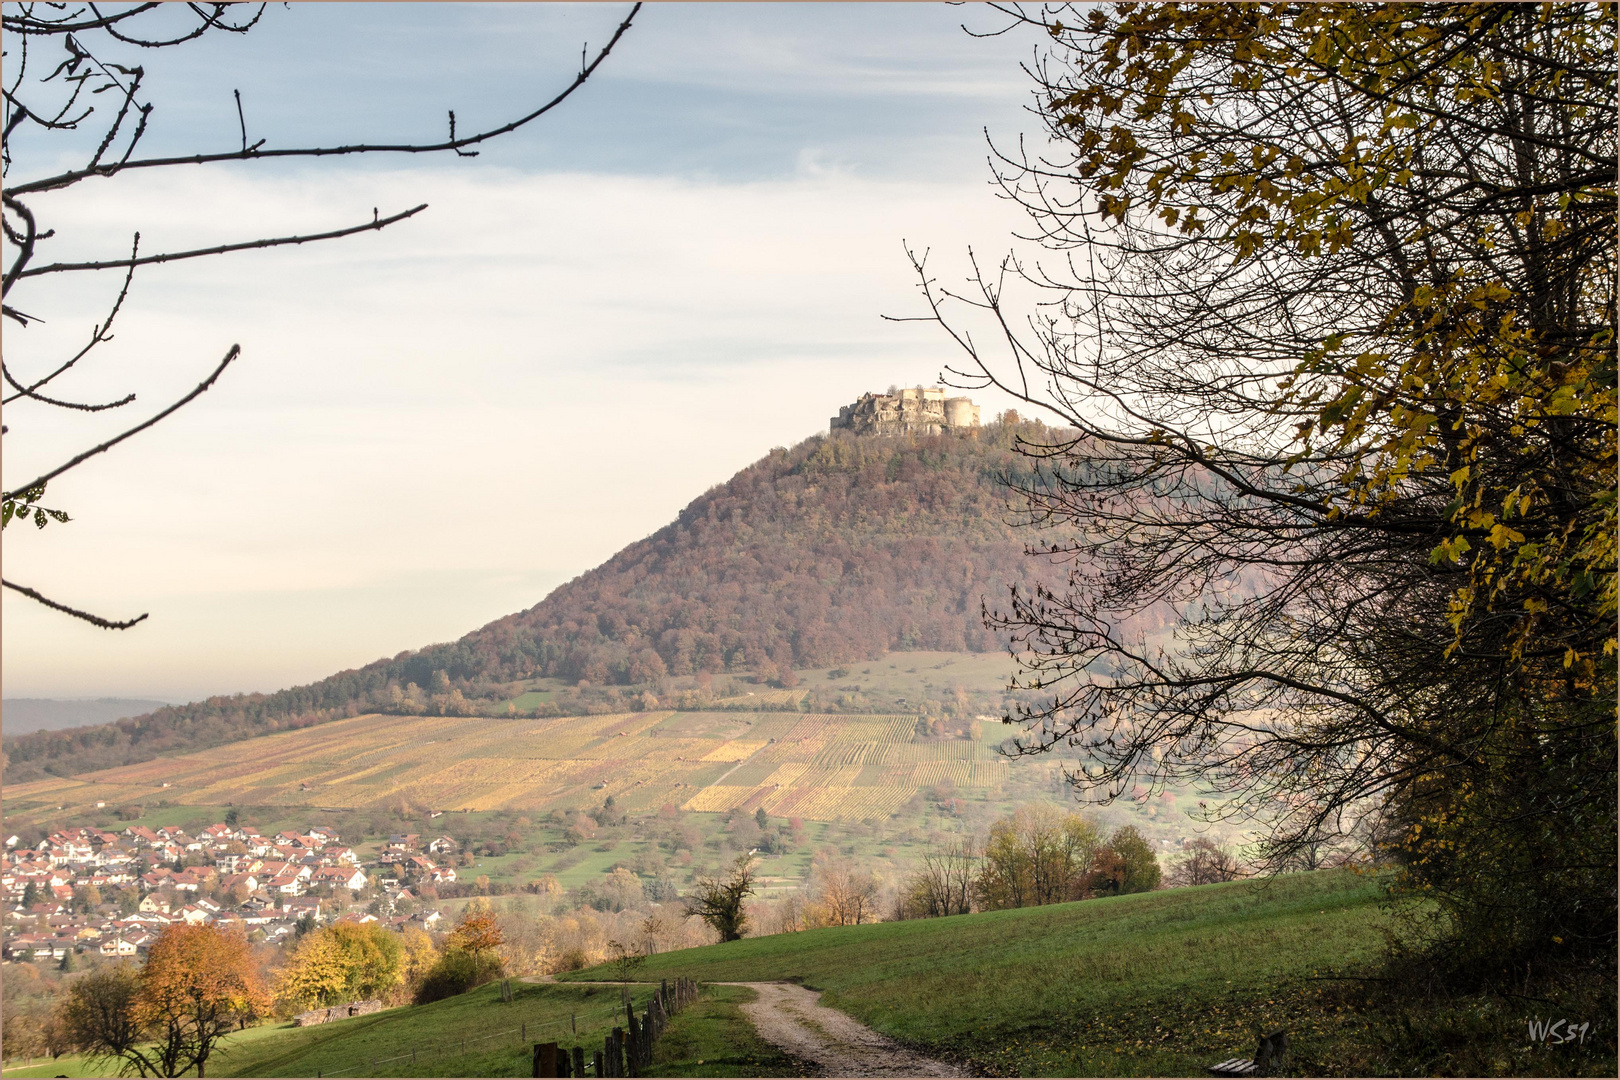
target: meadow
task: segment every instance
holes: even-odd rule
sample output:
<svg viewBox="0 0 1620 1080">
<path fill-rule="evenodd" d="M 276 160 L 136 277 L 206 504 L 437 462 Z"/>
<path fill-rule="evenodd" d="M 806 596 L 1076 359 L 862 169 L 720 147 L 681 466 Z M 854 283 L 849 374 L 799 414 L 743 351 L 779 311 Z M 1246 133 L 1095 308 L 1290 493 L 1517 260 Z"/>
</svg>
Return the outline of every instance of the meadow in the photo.
<svg viewBox="0 0 1620 1080">
<path fill-rule="evenodd" d="M 824 992 L 824 1001 L 903 1043 L 963 1066 L 977 1076 L 1198 1076 L 1216 1061 L 1253 1054 L 1259 1035 L 1285 1029 L 1292 1046 L 1285 1075 L 1615 1075 L 1613 1023 L 1601 1039 L 1558 1045 L 1526 1039 L 1527 1018 L 1546 1015 L 1604 1017 L 1588 987 L 1552 991 L 1558 1000 L 1477 995 L 1442 999 L 1377 996 L 1391 919 L 1376 878 L 1340 869 L 1040 907 L 760 937 L 650 957 L 636 977 L 650 980 L 676 973 L 713 981 L 791 980 Z M 669 1060 L 662 1075 L 705 1075 L 702 1065 Z M 604 978 L 601 967 L 563 978 Z"/>
<path fill-rule="evenodd" d="M 822 1000 L 901 1042 L 992 1075 L 1200 1075 L 1207 1064 L 1251 1050 L 1259 1030 L 1290 1029 L 1300 1062 L 1321 1061 L 1352 1019 L 1320 1014 L 1310 981 L 1376 959 L 1385 922 L 1374 883 L 1345 872 L 1314 874 L 937 919 L 826 929 L 756 938 L 650 957 L 637 976 L 650 980 L 677 972 L 706 981 L 791 980 L 826 993 Z M 603 978 L 600 967 L 563 978 Z"/>
<path fill-rule="evenodd" d="M 225 1077 L 529 1076 L 533 1041 L 558 1041 L 563 1045 L 599 1048 L 609 1029 L 625 1024 L 620 988 L 525 983 L 512 979 L 513 1001 L 502 1002 L 498 983 L 491 983 L 466 994 L 421 1006 L 408 1006 L 310 1027 L 295 1027 L 289 1022 L 267 1024 L 228 1036 L 209 1063 L 209 1075 Z M 117 1076 L 116 1065 L 75 1055 L 31 1066 L 4 1069 L 4 1077 Z M 641 1011 L 655 989 L 647 984 L 630 986 L 632 1004 Z"/>
</svg>

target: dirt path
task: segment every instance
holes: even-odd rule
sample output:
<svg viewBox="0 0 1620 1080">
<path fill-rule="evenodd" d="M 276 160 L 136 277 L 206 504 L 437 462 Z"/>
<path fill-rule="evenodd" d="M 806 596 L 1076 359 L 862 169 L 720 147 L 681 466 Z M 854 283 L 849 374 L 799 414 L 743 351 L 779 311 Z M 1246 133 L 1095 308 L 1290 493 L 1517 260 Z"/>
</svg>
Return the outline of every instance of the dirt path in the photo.
<svg viewBox="0 0 1620 1080">
<path fill-rule="evenodd" d="M 792 1056 L 818 1065 L 826 1075 L 838 1077 L 955 1077 L 968 1075 L 950 1064 L 920 1055 L 907 1049 L 840 1012 L 819 1003 L 820 993 L 791 983 L 773 982 L 726 983 L 751 988 L 759 995 L 756 1001 L 740 1006 L 761 1037 Z"/>
</svg>

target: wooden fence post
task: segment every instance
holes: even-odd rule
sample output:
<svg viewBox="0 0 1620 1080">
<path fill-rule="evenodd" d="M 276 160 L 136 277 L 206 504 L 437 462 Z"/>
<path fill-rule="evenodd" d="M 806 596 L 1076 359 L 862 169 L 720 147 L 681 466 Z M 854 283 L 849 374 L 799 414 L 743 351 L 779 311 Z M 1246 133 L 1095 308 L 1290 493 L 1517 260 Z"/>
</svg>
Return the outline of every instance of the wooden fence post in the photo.
<svg viewBox="0 0 1620 1080">
<path fill-rule="evenodd" d="M 533 1044 L 533 1077 L 559 1077 L 558 1064 L 558 1044 L 554 1042 Z"/>
<path fill-rule="evenodd" d="M 593 1066 L 595 1077 L 606 1077 L 605 1066 L 605 1056 L 603 1051 L 595 1051 L 593 1054 Z"/>
</svg>

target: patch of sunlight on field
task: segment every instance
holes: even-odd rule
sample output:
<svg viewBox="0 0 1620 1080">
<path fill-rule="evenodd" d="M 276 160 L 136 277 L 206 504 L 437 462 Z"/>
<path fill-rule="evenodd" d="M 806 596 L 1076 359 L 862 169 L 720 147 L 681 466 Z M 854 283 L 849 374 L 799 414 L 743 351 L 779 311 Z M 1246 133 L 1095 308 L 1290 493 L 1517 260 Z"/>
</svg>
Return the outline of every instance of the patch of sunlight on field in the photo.
<svg viewBox="0 0 1620 1080">
<path fill-rule="evenodd" d="M 764 747 L 767 743 L 757 740 L 734 740 L 712 750 L 704 756 L 702 760 L 716 762 L 732 762 L 745 760 Z"/>
</svg>

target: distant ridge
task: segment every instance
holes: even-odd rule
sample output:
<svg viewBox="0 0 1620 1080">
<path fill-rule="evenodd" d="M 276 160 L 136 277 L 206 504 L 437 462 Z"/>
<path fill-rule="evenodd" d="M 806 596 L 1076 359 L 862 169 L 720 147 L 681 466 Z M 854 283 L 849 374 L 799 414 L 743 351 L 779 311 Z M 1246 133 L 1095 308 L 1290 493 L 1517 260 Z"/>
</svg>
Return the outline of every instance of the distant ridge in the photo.
<svg viewBox="0 0 1620 1080">
<path fill-rule="evenodd" d="M 94 699 L 5 698 L 0 702 L 0 730 L 7 736 L 19 735 L 42 730 L 56 730 L 94 724 L 103 724 L 120 719 L 138 716 L 166 706 L 167 702 L 145 699 L 131 699 L 105 697 Z"/>
<path fill-rule="evenodd" d="M 791 678 L 791 668 L 825 667 L 907 650 L 996 651 L 1003 645 L 982 623 L 980 602 L 1002 603 L 1012 582 L 1029 582 L 1042 566 L 1024 551 L 1033 534 L 1017 528 L 1002 479 L 1028 477 L 1032 463 L 1013 449 L 1016 437 L 1050 438 L 1050 429 L 1014 419 L 958 433 L 877 435 L 832 432 L 771 453 L 691 502 L 671 524 L 554 591 L 537 605 L 474 630 L 459 641 L 422 648 L 279 693 L 221 696 L 101 727 L 5 737 L 7 782 L 79 773 L 372 711 L 399 711 L 404 690 L 452 694 L 459 712 L 502 697 L 501 684 L 538 677 L 626 685 L 703 671 Z"/>
</svg>

